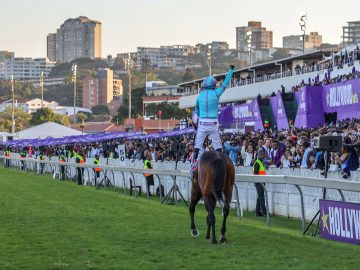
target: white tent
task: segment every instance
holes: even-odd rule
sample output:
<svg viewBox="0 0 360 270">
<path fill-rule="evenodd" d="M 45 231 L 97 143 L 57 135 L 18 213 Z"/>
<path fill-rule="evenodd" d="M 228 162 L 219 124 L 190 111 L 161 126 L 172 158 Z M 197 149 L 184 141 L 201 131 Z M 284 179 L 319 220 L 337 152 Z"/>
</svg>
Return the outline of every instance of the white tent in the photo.
<svg viewBox="0 0 360 270">
<path fill-rule="evenodd" d="M 13 135 L 7 132 L 0 132 L 0 142 L 6 142 L 9 136 L 10 137 Z"/>
<path fill-rule="evenodd" d="M 48 122 L 17 132 L 17 136 L 13 139 L 41 139 L 50 137 L 55 138 L 60 138 L 66 136 L 80 135 L 83 133 L 79 131 L 53 122 Z"/>
</svg>

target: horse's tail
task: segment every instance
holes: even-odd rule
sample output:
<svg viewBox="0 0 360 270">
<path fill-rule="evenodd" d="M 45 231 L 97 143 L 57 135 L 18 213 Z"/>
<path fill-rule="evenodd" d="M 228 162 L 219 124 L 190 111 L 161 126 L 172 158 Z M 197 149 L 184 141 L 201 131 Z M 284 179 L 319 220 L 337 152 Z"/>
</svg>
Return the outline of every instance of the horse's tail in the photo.
<svg viewBox="0 0 360 270">
<path fill-rule="evenodd" d="M 217 200 L 223 209 L 223 205 L 224 207 L 223 190 L 225 185 L 226 175 L 226 164 L 223 158 L 219 157 L 213 161 L 213 171 L 212 188 L 212 192 L 216 200 Z"/>
</svg>

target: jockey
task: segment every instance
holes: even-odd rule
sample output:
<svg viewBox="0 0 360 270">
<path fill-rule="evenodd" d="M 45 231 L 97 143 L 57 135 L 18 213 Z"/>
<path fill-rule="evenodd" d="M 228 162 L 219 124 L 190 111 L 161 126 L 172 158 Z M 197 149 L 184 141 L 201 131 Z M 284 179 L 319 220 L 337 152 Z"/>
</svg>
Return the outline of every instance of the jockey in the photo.
<svg viewBox="0 0 360 270">
<path fill-rule="evenodd" d="M 199 94 L 197 98 L 195 112 L 198 117 L 198 123 L 194 123 L 198 126 L 195 142 L 193 158 L 192 164 L 191 168 L 192 172 L 196 170 L 198 159 L 199 152 L 203 145 L 205 139 L 208 135 L 212 141 L 213 146 L 216 151 L 222 151 L 222 146 L 220 140 L 218 118 L 218 109 L 219 99 L 225 90 L 228 85 L 233 74 L 234 66 L 230 64 L 230 67 L 228 71 L 225 79 L 221 85 L 217 89 L 216 86 L 217 82 L 215 78 L 210 76 L 204 79 L 202 85 L 203 90 Z"/>
</svg>

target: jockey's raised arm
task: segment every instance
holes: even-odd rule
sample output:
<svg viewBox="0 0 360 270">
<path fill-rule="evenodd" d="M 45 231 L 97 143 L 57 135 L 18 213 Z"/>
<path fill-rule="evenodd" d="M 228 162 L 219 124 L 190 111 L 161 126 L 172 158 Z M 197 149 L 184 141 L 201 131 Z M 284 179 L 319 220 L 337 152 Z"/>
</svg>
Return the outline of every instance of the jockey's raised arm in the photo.
<svg viewBox="0 0 360 270">
<path fill-rule="evenodd" d="M 228 71 L 225 79 L 221 85 L 215 90 L 219 98 L 222 94 L 223 94 L 225 90 L 228 86 L 231 80 L 232 74 L 233 76 L 233 71 L 234 67 L 235 66 L 231 65 L 229 70 Z"/>
</svg>

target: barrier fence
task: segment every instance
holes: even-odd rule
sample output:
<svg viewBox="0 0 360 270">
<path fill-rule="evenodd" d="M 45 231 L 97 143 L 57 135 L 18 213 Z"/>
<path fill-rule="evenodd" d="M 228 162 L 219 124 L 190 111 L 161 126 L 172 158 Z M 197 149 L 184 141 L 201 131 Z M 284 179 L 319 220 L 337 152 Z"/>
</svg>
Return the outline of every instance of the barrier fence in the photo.
<svg viewBox="0 0 360 270">
<path fill-rule="evenodd" d="M 302 231 L 306 225 L 306 220 L 310 220 L 315 213 L 319 210 L 318 201 L 322 196 L 323 192 L 327 189 L 326 198 L 328 199 L 345 201 L 350 202 L 360 202 L 360 183 L 356 181 L 350 181 L 331 179 L 324 179 L 313 177 L 282 175 L 269 175 L 263 176 L 240 173 L 237 167 L 233 198 L 238 218 L 240 218 L 243 209 L 252 210 L 255 208 L 256 198 L 256 192 L 254 187 L 254 183 L 262 183 L 265 190 L 265 198 L 267 210 L 267 224 L 271 225 L 270 214 L 276 214 L 291 217 L 300 218 Z M 79 164 L 72 162 L 64 162 L 48 161 L 29 158 L 6 157 L 2 156 L 2 163 L 6 164 L 7 159 L 11 163 L 12 167 L 17 167 L 21 170 L 32 171 L 39 173 L 51 173 L 54 179 L 60 178 L 60 169 L 62 165 L 66 170 L 66 178 L 75 178 L 76 172 L 76 168 L 83 168 L 84 172 L 83 176 L 84 180 L 84 184 L 89 184 L 94 185 L 94 168 L 102 168 L 102 174 L 99 179 L 109 181 L 115 190 L 116 186 L 122 188 L 125 193 L 135 187 L 145 187 L 145 180 L 144 173 L 148 173 L 152 174 L 156 177 L 160 195 L 160 202 L 163 202 L 161 187 L 163 185 L 167 194 L 170 190 L 169 186 L 178 188 L 180 194 L 183 194 L 185 199 L 189 200 L 191 192 L 190 178 L 191 176 L 188 170 L 183 170 L 189 165 L 185 163 L 178 163 L 178 171 L 171 167 L 175 163 L 154 163 L 154 167 L 167 167 L 167 169 L 162 168 L 146 169 L 138 168 L 143 162 L 132 162 L 128 160 L 124 163 L 115 165 L 118 160 L 106 160 L 112 165 Z M 176 205 L 178 205 L 179 199 L 176 191 L 173 198 Z M 285 173 L 290 171 L 283 170 Z"/>
</svg>

